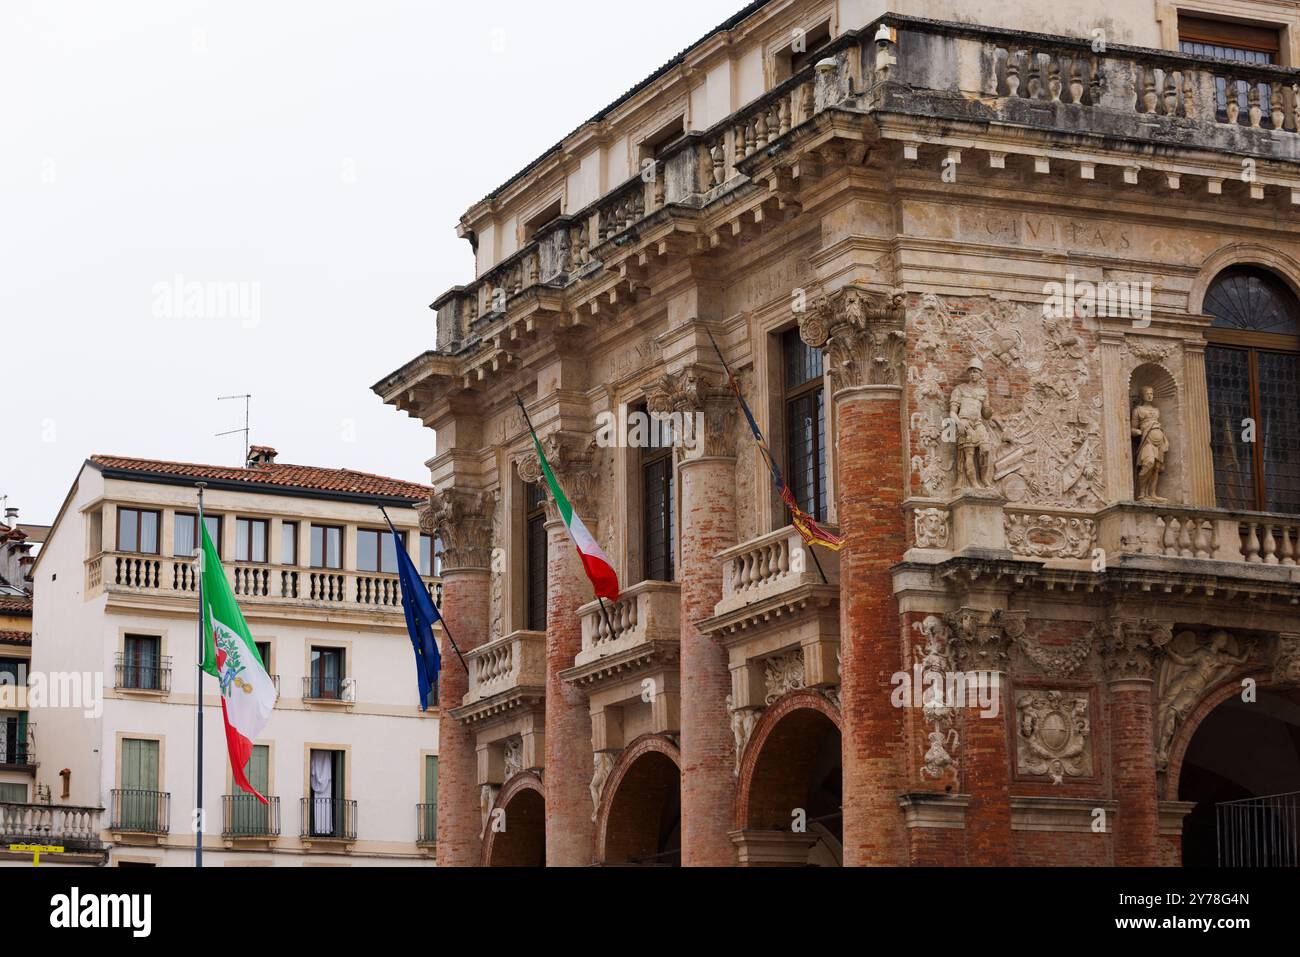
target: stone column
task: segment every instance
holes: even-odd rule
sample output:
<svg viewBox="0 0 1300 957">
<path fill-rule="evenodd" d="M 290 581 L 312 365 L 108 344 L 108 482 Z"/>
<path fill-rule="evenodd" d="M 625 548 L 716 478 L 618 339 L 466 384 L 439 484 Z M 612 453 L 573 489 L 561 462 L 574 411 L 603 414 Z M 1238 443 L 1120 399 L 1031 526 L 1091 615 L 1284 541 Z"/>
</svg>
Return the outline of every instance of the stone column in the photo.
<svg viewBox="0 0 1300 957">
<path fill-rule="evenodd" d="M 966 862 L 973 866 L 1009 866 L 1013 863 L 1010 801 L 1011 779 L 1007 721 L 1009 713 L 1014 713 L 1006 679 L 1009 667 L 1010 636 L 1023 630 L 1023 618 L 996 611 L 963 608 L 949 616 L 951 644 L 957 669 L 963 673 L 968 684 L 973 680 L 989 683 L 982 690 L 988 700 L 996 701 L 996 714 L 985 714 L 981 707 L 964 707 L 963 736 L 959 751 L 964 789 L 971 799 L 966 814 Z"/>
<path fill-rule="evenodd" d="M 849 285 L 800 318 L 801 338 L 810 345 L 823 348 L 833 390 L 838 477 L 838 517 L 846 545 L 841 553 L 841 703 L 843 719 L 843 840 L 845 865 L 905 864 L 907 857 L 904 823 L 898 800 L 903 789 L 902 754 L 904 732 L 903 712 L 890 704 L 891 677 L 901 666 L 900 620 L 889 568 L 902 558 L 906 546 L 902 507 L 905 490 L 902 410 L 904 297 L 900 291 L 887 296 Z"/>
<path fill-rule="evenodd" d="M 1159 649 L 1170 640 L 1172 627 L 1147 620 L 1112 618 L 1105 626 L 1101 644 L 1102 658 L 1108 683 L 1111 736 L 1111 774 L 1114 799 L 1119 803 L 1114 830 L 1114 864 L 1118 866 L 1158 866 L 1158 806 L 1153 699 L 1155 664 Z"/>
<path fill-rule="evenodd" d="M 463 654 L 486 641 L 490 611 L 490 557 L 492 545 L 492 518 L 496 495 L 450 488 L 434 494 L 428 506 L 420 510 L 421 529 L 440 537 L 443 544 L 442 565 L 443 598 L 441 615 Z M 461 705 L 468 690 L 468 674 L 450 642 L 444 639 L 439 687 L 440 702 L 437 828 L 437 862 L 439 866 L 477 866 L 480 862 L 482 824 L 474 734 L 471 729 L 450 717 L 449 711 Z"/>
<path fill-rule="evenodd" d="M 574 544 L 551 497 L 546 504 L 548 547 L 547 578 L 546 679 L 544 764 L 546 866 L 590 866 L 595 856 L 590 785 L 593 775 L 592 737 L 588 701 L 579 690 L 561 680 L 560 673 L 572 667 L 581 646 L 582 626 L 576 610 L 592 599 L 592 591 Z M 596 535 L 593 442 L 590 437 L 564 432 L 549 434 L 542 442 L 548 463 L 569 500 L 592 534 Z M 523 458 L 518 468 L 525 481 L 544 481 L 535 455 Z"/>
<path fill-rule="evenodd" d="M 694 366 L 676 375 L 665 376 L 650 394 L 649 410 L 658 413 L 681 412 L 703 426 L 694 435 L 694 448 L 677 450 L 677 479 L 680 489 L 680 560 L 676 576 L 680 584 L 680 699 L 682 779 L 681 808 L 682 866 L 734 866 L 737 851 L 729 836 L 734 820 L 735 790 L 735 747 L 727 704 L 731 682 L 726 649 L 698 629 L 697 622 L 711 617 L 722 596 L 722 567 L 717 554 L 736 543 L 734 423 L 737 407 L 734 395 L 720 383 L 720 376 Z"/>
</svg>

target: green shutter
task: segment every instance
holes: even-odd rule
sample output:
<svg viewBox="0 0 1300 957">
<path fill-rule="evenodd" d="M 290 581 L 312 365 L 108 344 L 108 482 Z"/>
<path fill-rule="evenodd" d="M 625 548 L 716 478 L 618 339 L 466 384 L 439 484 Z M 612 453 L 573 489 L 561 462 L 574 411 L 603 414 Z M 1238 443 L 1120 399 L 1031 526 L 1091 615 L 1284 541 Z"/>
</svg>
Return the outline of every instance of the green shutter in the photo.
<svg viewBox="0 0 1300 957">
<path fill-rule="evenodd" d="M 425 791 L 421 837 L 428 842 L 436 839 L 436 816 L 438 785 L 438 757 L 430 755 L 425 757 Z"/>
<path fill-rule="evenodd" d="M 249 781 L 258 792 L 266 796 L 269 791 L 269 746 L 263 745 L 254 745 L 246 772 Z"/>
<path fill-rule="evenodd" d="M 270 833 L 270 820 L 269 807 L 261 803 L 256 797 L 235 786 L 229 798 L 229 820 L 227 826 L 230 833 L 245 836 L 262 836 Z M 261 795 L 269 797 L 269 745 L 254 745 L 246 770 L 248 781 Z"/>
<path fill-rule="evenodd" d="M 123 739 L 121 777 L 123 792 L 120 797 L 119 814 L 121 826 L 128 830 L 157 831 L 161 800 L 158 795 L 159 755 L 159 742 L 155 740 Z"/>
<path fill-rule="evenodd" d="M 27 803 L 27 790 L 25 784 L 17 783 L 0 783 L 0 803 L 14 803 L 18 804 Z"/>
</svg>

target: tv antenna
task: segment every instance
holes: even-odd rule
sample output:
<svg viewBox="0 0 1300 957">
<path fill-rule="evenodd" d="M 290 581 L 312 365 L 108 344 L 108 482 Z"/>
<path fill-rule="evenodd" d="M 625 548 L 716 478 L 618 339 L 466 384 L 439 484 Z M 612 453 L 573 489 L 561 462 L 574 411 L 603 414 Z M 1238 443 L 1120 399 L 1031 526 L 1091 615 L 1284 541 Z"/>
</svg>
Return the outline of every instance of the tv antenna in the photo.
<svg viewBox="0 0 1300 957">
<path fill-rule="evenodd" d="M 251 394 L 244 394 L 240 395 L 219 396 L 217 401 L 243 399 L 245 406 L 245 424 L 243 428 L 217 433 L 215 437 L 223 437 L 242 432 L 244 436 L 245 456 L 242 464 L 246 466 L 248 462 L 249 448 L 249 436 L 250 428 L 249 423 Z"/>
</svg>

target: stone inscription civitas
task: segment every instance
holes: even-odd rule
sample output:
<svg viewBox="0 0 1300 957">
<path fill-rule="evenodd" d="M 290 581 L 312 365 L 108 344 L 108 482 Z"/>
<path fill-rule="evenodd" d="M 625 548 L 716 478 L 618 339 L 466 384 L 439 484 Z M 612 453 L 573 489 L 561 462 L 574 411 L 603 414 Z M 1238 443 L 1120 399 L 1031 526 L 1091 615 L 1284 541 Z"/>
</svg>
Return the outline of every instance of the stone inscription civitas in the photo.
<svg viewBox="0 0 1300 957">
<path fill-rule="evenodd" d="M 1124 252 L 1133 248 L 1133 241 L 1128 231 L 1117 227 L 1114 222 L 1098 222 L 1068 219 L 1060 217 L 1027 215 L 1011 215 L 975 209 L 964 209 L 958 213 L 959 235 L 974 242 L 987 241 L 1065 248 L 1086 248 L 1111 252 Z"/>
</svg>

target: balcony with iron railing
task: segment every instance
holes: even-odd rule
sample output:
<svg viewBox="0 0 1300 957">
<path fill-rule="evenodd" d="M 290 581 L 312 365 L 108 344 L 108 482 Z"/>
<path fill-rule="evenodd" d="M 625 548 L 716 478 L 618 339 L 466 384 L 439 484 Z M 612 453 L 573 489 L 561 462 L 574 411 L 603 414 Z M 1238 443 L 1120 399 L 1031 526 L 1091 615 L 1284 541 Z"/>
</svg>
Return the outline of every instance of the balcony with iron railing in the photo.
<svg viewBox="0 0 1300 957">
<path fill-rule="evenodd" d="M 385 612 L 400 616 L 402 612 L 399 578 L 394 574 L 267 564 L 228 563 L 224 567 L 233 592 L 241 604 L 247 606 L 289 604 L 299 607 Z M 124 552 L 103 552 L 86 561 L 86 594 L 88 598 L 101 593 L 166 597 L 194 598 L 198 595 L 194 559 Z M 441 602 L 441 582 L 433 578 L 424 578 L 423 583 L 436 604 Z"/>
<path fill-rule="evenodd" d="M 35 736 L 35 723 L 29 723 L 11 732 L 7 722 L 0 722 L 0 770 L 35 773 L 38 764 L 36 755 Z"/>
<path fill-rule="evenodd" d="M 275 796 L 267 796 L 267 803 L 263 804 L 255 795 L 241 793 L 222 796 L 223 814 L 223 838 L 233 841 L 246 840 L 271 840 L 279 837 L 281 832 L 280 811 L 280 798 Z"/>
<path fill-rule="evenodd" d="M 12 845 L 62 846 L 66 853 L 101 852 L 104 846 L 101 837 L 101 818 L 104 808 L 62 805 L 17 803 L 0 803 L 0 848 Z"/>
<path fill-rule="evenodd" d="M 344 676 L 310 675 L 303 678 L 302 700 L 309 703 L 322 704 L 353 704 L 356 700 L 356 679 Z"/>
<path fill-rule="evenodd" d="M 109 829 L 115 832 L 161 836 L 170 832 L 170 793 L 145 789 L 112 789 L 111 794 L 111 815 Z"/>
<path fill-rule="evenodd" d="M 416 805 L 417 839 L 417 844 L 423 847 L 435 846 L 437 841 L 437 803 L 422 803 Z"/>
<path fill-rule="evenodd" d="M 301 839 L 306 842 L 316 841 L 351 842 L 357 839 L 357 801 L 337 798 L 306 797 L 301 799 Z"/>
<path fill-rule="evenodd" d="M 163 695 L 171 692 L 172 658 L 168 656 L 139 656 L 118 652 L 114 656 L 114 689 L 124 691 Z"/>
</svg>

